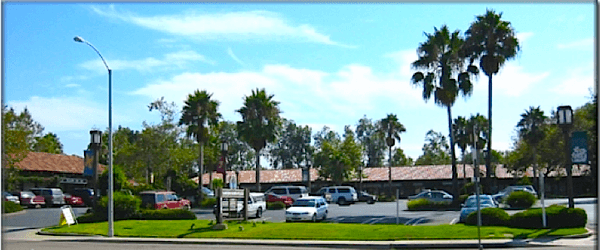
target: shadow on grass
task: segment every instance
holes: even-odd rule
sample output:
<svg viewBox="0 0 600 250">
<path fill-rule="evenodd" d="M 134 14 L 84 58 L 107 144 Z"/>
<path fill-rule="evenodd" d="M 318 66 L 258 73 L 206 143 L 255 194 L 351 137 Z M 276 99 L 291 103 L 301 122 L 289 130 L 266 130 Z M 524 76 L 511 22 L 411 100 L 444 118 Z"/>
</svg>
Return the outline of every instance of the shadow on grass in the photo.
<svg viewBox="0 0 600 250">
<path fill-rule="evenodd" d="M 521 239 L 532 238 L 537 239 L 550 238 L 552 237 L 548 237 L 548 235 L 556 231 L 557 229 L 538 229 L 530 233 L 524 233 L 518 234 L 514 236 L 514 239 Z M 534 235 L 537 234 L 535 237 L 536 238 L 530 236 Z M 542 231 L 544 231 L 543 233 L 539 234 L 538 233 Z"/>
</svg>

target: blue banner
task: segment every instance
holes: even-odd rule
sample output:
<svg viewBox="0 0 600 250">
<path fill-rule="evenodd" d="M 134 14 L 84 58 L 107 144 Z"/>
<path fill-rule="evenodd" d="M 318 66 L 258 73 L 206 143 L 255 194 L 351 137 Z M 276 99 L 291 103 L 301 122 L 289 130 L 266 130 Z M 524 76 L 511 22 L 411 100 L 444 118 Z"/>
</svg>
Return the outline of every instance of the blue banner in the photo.
<svg viewBox="0 0 600 250">
<path fill-rule="evenodd" d="M 92 150 L 84 150 L 84 167 L 83 176 L 93 176 L 94 171 L 93 167 L 94 163 L 94 151 Z"/>
<path fill-rule="evenodd" d="M 572 133 L 571 140 L 571 158 L 572 164 L 589 164 L 588 155 L 587 139 L 587 135 L 585 131 L 577 131 Z"/>
</svg>

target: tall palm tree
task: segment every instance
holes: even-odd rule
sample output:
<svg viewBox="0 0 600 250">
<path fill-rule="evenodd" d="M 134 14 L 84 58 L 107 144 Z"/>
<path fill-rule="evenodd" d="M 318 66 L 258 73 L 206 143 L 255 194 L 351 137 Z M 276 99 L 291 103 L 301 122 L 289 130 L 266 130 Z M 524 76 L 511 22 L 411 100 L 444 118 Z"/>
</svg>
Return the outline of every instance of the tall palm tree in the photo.
<svg viewBox="0 0 600 250">
<path fill-rule="evenodd" d="M 460 116 L 458 116 L 454 121 L 453 125 L 454 133 L 455 137 L 456 137 L 454 141 L 456 144 L 461 150 L 463 165 L 463 185 L 467 184 L 466 183 L 466 167 L 465 154 L 467 147 L 469 144 L 469 138 L 470 138 L 466 131 L 467 129 L 467 121 L 464 117 Z"/>
<path fill-rule="evenodd" d="M 456 162 L 454 148 L 454 139 L 452 127 L 452 117 L 451 108 L 459 94 L 464 97 L 469 96 L 472 92 L 472 84 L 470 78 L 478 73 L 477 67 L 470 65 L 465 69 L 465 59 L 461 54 L 460 50 L 463 45 L 464 41 L 460 36 L 458 30 L 451 33 L 445 24 L 440 29 L 434 28 L 434 33 L 431 34 L 425 33 L 427 40 L 419 45 L 417 51 L 418 55 L 418 59 L 411 64 L 414 69 L 422 70 L 426 73 L 419 71 L 414 73 L 411 80 L 412 84 L 423 87 L 423 98 L 427 101 L 433 96 L 436 104 L 447 109 L 452 161 L 452 174 L 455 204 L 458 200 L 458 192 Z"/>
<path fill-rule="evenodd" d="M 179 125 L 187 125 L 187 136 L 194 136 L 199 145 L 199 167 L 200 167 L 198 176 L 199 178 L 199 186 L 200 200 L 204 199 L 202 189 L 203 185 L 202 180 L 202 175 L 204 171 L 204 146 L 209 139 L 209 133 L 208 126 L 214 126 L 218 124 L 218 120 L 222 115 L 217 111 L 219 102 L 211 99 L 212 95 L 205 90 L 200 91 L 196 90 L 193 94 L 189 94 L 185 103 L 179 123 Z"/>
<path fill-rule="evenodd" d="M 537 148 L 540 142 L 544 139 L 545 134 L 542 127 L 548 119 L 544 114 L 544 113 L 539 106 L 536 108 L 530 106 L 528 111 L 526 109 L 525 113 L 521 114 L 521 119 L 517 125 L 519 129 L 519 136 L 524 140 L 531 146 L 533 159 L 534 159 L 534 185 L 538 186 L 537 185 L 537 181 L 535 181 L 537 177 L 537 161 Z"/>
<path fill-rule="evenodd" d="M 492 126 L 492 76 L 497 73 L 507 60 L 514 58 L 520 49 L 518 41 L 513 28 L 509 22 L 501 20 L 502 13 L 497 14 L 492 10 L 486 10 L 486 15 L 476 16 L 476 19 L 465 33 L 465 40 L 464 53 L 470 57 L 472 62 L 478 58 L 480 67 L 488 78 L 488 138 L 487 151 L 491 152 Z M 491 166 L 491 154 L 488 153 L 486 160 L 486 181 L 489 185 L 489 177 Z"/>
<path fill-rule="evenodd" d="M 386 143 L 389 149 L 388 167 L 389 185 L 389 194 L 390 198 L 393 194 L 392 185 L 392 173 L 391 169 L 392 163 L 392 148 L 395 144 L 396 139 L 399 143 L 401 140 L 400 134 L 406 131 L 404 125 L 399 122 L 397 116 L 394 114 L 388 114 L 387 117 L 381 120 L 379 129 L 380 133 L 384 134 L 386 138 Z"/>
<path fill-rule="evenodd" d="M 244 103 L 243 107 L 236 111 L 242 115 L 242 121 L 237 123 L 238 132 L 241 139 L 249 144 L 256 151 L 256 178 L 257 192 L 261 192 L 260 181 L 260 151 L 265 147 L 267 142 L 271 142 L 275 141 L 277 134 L 277 128 L 281 122 L 281 120 L 279 116 L 280 110 L 278 106 L 279 102 L 273 100 L 274 95 L 268 95 L 264 89 L 259 90 L 258 87 L 256 90 L 252 90 L 252 95 L 244 97 Z"/>
</svg>

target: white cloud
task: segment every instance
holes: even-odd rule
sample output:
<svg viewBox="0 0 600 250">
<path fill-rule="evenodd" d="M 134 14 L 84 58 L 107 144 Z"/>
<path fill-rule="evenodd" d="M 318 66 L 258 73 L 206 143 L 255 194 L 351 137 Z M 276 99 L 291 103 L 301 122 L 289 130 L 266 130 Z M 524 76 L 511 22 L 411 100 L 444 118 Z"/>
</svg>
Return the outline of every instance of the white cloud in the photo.
<svg viewBox="0 0 600 250">
<path fill-rule="evenodd" d="M 594 85 L 593 69 L 590 65 L 589 67 L 576 68 L 566 69 L 566 76 L 564 80 L 562 80 L 560 84 L 551 89 L 552 92 L 563 95 L 582 96 L 589 96 L 590 90 Z"/>
<path fill-rule="evenodd" d="M 521 44 L 525 43 L 528 39 L 532 37 L 535 34 L 532 32 L 518 32 L 517 34 L 516 32 L 516 37 L 520 44 Z"/>
<path fill-rule="evenodd" d="M 528 72 L 521 66 L 517 66 L 516 62 L 511 61 L 506 63 L 500 70 L 498 74 L 493 76 L 493 87 L 494 95 L 499 94 L 511 97 L 517 97 L 523 95 L 535 85 L 541 82 L 549 76 L 549 72 L 534 73 Z M 480 72 L 478 83 L 474 84 L 476 91 L 481 92 L 487 92 L 488 85 L 487 84 L 487 76 Z"/>
<path fill-rule="evenodd" d="M 214 61 L 208 59 L 194 51 L 187 50 L 189 51 L 180 51 L 167 54 L 161 59 L 150 57 L 138 60 L 123 60 L 115 59 L 108 62 L 110 68 L 114 70 L 127 70 L 131 69 L 143 72 L 148 72 L 158 68 L 167 69 L 175 67 L 179 68 L 183 68 L 190 62 L 198 61 L 214 65 Z M 99 72 L 105 72 L 105 67 L 100 60 L 90 60 L 79 65 L 86 69 Z"/>
<path fill-rule="evenodd" d="M 234 12 L 210 14 L 193 12 L 189 12 L 179 15 L 149 16 L 141 16 L 133 13 L 118 11 L 112 5 L 108 8 L 92 7 L 92 10 L 97 14 L 111 18 L 118 19 L 135 24 L 139 26 L 172 34 L 184 36 L 199 40 L 204 40 L 227 39 L 231 40 L 260 39 L 278 39 L 301 40 L 307 42 L 311 42 L 348 47 L 354 47 L 343 44 L 331 40 L 329 36 L 318 32 L 314 28 L 309 25 L 303 24 L 297 26 L 289 23 L 277 13 L 266 11 L 256 11 Z"/>
<path fill-rule="evenodd" d="M 565 43 L 557 44 L 556 48 L 561 49 L 578 49 L 589 50 L 593 50 L 594 42 L 594 38 L 585 38 L 587 39 L 582 39 L 567 43 Z"/>
<path fill-rule="evenodd" d="M 66 84 L 65 87 L 69 88 L 73 88 L 80 87 L 80 85 L 78 84 Z"/>
<path fill-rule="evenodd" d="M 245 66 L 245 63 L 238 58 L 233 52 L 231 49 L 232 48 L 228 48 L 227 53 L 231 58 L 242 66 Z"/>
</svg>

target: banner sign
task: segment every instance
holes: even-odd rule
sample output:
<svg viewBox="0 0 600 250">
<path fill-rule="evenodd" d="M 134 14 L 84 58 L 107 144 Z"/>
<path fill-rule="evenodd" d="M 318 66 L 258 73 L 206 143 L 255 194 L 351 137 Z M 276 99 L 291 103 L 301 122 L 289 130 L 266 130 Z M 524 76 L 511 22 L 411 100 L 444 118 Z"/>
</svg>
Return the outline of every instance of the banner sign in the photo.
<svg viewBox="0 0 600 250">
<path fill-rule="evenodd" d="M 92 150 L 84 150 L 84 167 L 83 176 L 93 176 L 94 171 L 93 167 L 94 159 L 94 151 Z"/>
<path fill-rule="evenodd" d="M 589 164 L 588 155 L 587 139 L 587 135 L 585 131 L 577 131 L 572 133 L 571 142 L 571 158 L 572 164 Z"/>
</svg>

